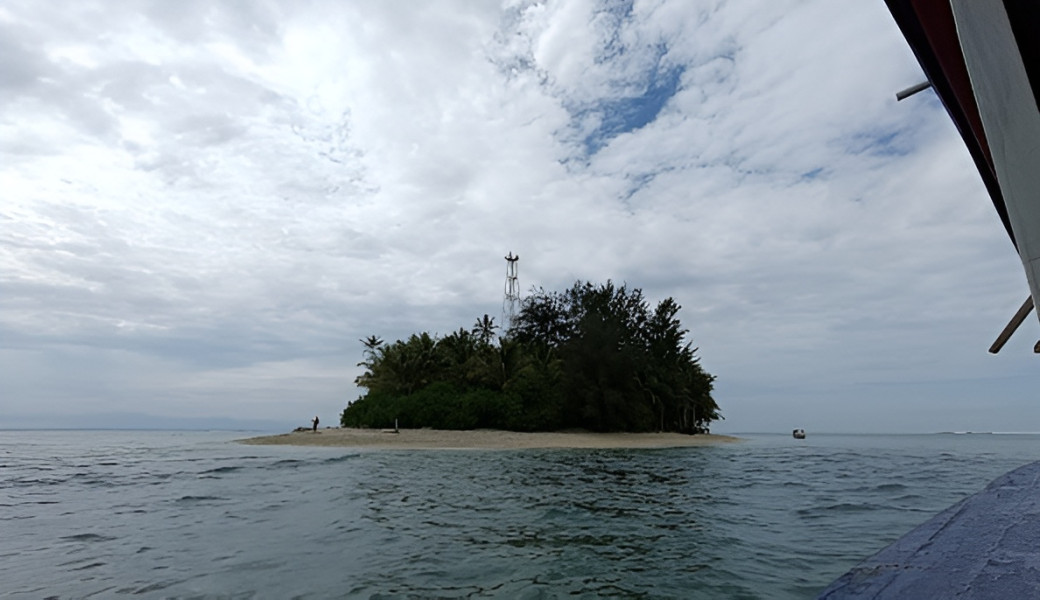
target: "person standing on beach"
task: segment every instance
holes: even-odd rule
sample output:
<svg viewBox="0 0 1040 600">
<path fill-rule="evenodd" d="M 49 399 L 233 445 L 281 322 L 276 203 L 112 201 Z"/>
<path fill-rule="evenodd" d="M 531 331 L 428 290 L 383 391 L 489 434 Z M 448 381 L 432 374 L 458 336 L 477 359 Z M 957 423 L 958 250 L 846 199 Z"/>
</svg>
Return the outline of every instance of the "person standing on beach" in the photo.
<svg viewBox="0 0 1040 600">
<path fill-rule="evenodd" d="M 312 421 L 313 426 L 311 430 L 316 433 L 319 422 L 319 418 L 316 415 Z"/>
</svg>

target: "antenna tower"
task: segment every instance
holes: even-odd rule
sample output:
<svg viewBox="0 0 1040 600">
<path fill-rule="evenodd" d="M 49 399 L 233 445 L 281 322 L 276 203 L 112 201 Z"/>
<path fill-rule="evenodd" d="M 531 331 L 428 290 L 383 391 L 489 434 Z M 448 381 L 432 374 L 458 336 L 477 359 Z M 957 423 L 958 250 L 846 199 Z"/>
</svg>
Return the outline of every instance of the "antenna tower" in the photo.
<svg viewBox="0 0 1040 600">
<path fill-rule="evenodd" d="M 505 285 L 505 293 L 503 303 L 503 327 L 507 328 L 511 326 L 516 314 L 520 300 L 518 276 L 518 266 L 519 256 L 514 256 L 511 251 L 505 258 L 507 265 Z"/>
</svg>

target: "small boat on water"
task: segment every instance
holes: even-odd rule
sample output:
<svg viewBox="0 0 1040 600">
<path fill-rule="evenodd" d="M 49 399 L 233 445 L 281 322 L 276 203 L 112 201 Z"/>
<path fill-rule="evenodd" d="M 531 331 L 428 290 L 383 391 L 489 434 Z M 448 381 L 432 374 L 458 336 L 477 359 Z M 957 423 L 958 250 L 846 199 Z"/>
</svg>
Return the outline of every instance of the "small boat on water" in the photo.
<svg viewBox="0 0 1040 600">
<path fill-rule="evenodd" d="M 794 429 L 792 434 L 795 439 L 805 439 L 806 435 L 804 429 Z"/>
</svg>

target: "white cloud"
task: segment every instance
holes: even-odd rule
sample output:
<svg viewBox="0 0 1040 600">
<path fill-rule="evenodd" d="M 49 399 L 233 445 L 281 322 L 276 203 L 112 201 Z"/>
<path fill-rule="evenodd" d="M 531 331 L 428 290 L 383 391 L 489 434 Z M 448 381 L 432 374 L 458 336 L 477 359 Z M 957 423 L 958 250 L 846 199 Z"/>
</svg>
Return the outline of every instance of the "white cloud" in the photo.
<svg viewBox="0 0 1040 600">
<path fill-rule="evenodd" d="M 1017 403 L 1027 389 L 1028 332 L 995 358 L 984 350 L 1026 292 L 1019 265 L 951 124 L 936 101 L 923 95 L 897 105 L 891 95 L 921 75 L 883 5 L 826 2 L 658 2 L 631 3 L 379 3 L 119 4 L 11 4 L 1 13 L 0 120 L 0 331 L 5 411 L 136 410 L 155 404 L 158 414 L 268 417 L 293 421 L 317 411 L 327 423 L 353 397 L 360 338 L 374 333 L 391 340 L 421 330 L 444 333 L 501 308 L 505 252 L 519 252 L 521 285 L 560 289 L 579 279 L 625 281 L 654 299 L 675 296 L 708 370 L 719 376 L 717 396 L 731 431 L 775 426 L 842 429 L 934 429 L 923 409 L 913 421 L 893 425 L 886 401 L 940 410 L 954 396 L 959 408 L 943 422 L 963 430 L 997 406 L 993 428 L 1021 429 L 1039 414 Z"/>
</svg>

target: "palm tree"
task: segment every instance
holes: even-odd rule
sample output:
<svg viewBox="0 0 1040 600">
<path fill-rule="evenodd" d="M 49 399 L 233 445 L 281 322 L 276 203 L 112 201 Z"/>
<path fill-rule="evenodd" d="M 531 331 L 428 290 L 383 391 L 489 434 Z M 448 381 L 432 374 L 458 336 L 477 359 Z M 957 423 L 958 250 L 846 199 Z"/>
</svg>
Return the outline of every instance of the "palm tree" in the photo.
<svg viewBox="0 0 1040 600">
<path fill-rule="evenodd" d="M 494 330 L 499 328 L 494 323 L 494 319 L 487 314 L 484 314 L 482 318 L 478 319 L 472 329 L 472 333 L 477 336 L 483 344 L 489 344 L 494 335 Z"/>
<path fill-rule="evenodd" d="M 376 350 L 380 346 L 384 343 L 380 337 L 376 335 L 371 335 L 366 338 L 360 340 L 365 347 L 367 352 L 371 352 Z"/>
<path fill-rule="evenodd" d="M 365 359 L 356 366 L 362 366 L 371 369 L 377 355 L 377 351 L 383 344 L 383 340 L 379 337 L 375 335 L 371 335 L 366 338 L 358 340 L 364 345 L 365 349 L 363 352 Z"/>
</svg>

